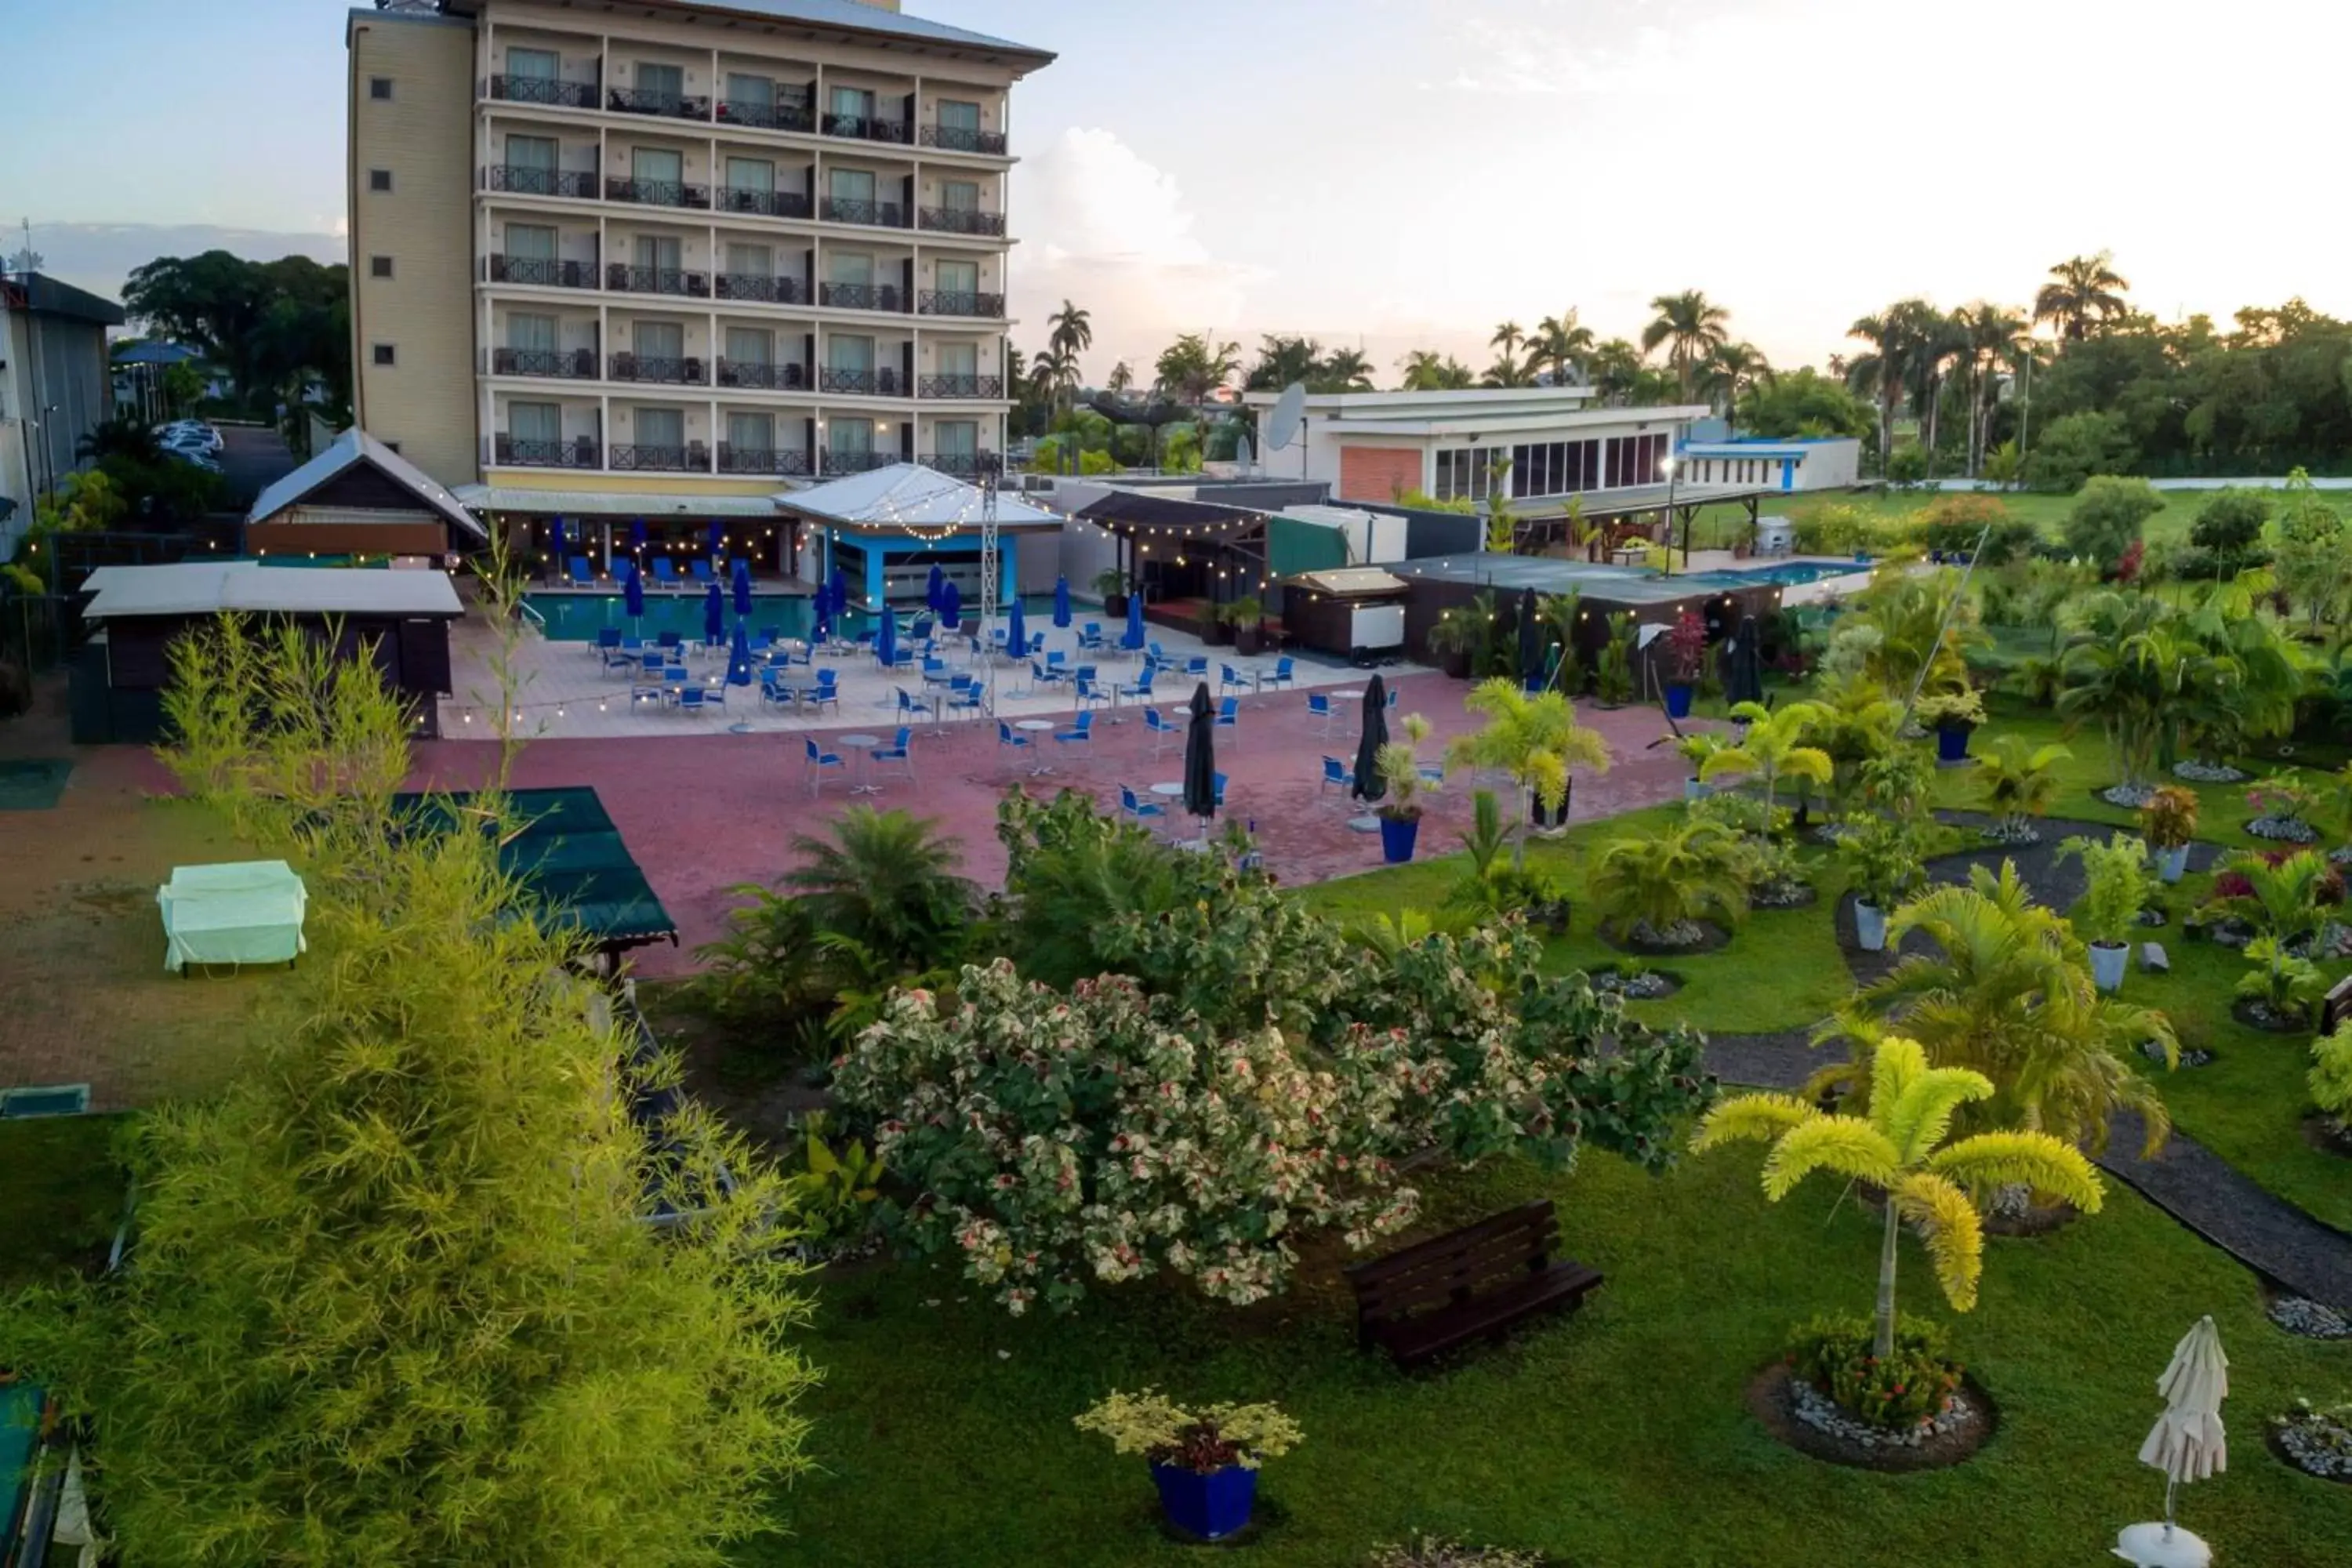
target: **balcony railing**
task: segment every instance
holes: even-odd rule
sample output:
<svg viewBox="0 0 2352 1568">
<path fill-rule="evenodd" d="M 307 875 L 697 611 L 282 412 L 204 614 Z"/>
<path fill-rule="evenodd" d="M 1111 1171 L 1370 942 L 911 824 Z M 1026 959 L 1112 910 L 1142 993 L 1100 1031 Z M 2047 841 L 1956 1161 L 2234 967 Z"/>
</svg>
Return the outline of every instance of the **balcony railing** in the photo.
<svg viewBox="0 0 2352 1568">
<path fill-rule="evenodd" d="M 920 226 L 928 230 L 972 236 L 1001 237 L 1006 232 L 1004 214 L 971 208 L 950 207 L 923 207 L 919 213 Z"/>
<path fill-rule="evenodd" d="M 929 374 L 918 377 L 917 396 L 927 399 L 1001 399 L 1003 395 L 1003 384 L 1001 377 L 972 374 Z"/>
<path fill-rule="evenodd" d="M 488 97 L 517 102 L 587 109 L 593 109 L 600 100 L 597 83 L 525 76 L 494 75 L 488 79 Z"/>
<path fill-rule="evenodd" d="M 617 381 L 672 384 L 707 384 L 707 368 L 703 360 L 694 357 L 665 357 L 641 356 L 626 351 L 612 354 L 609 359 L 609 378 Z"/>
<path fill-rule="evenodd" d="M 796 192 L 764 191 L 752 188 L 723 187 L 717 192 L 717 210 L 732 213 L 747 213 L 787 218 L 807 218 L 810 215 L 810 197 Z"/>
<path fill-rule="evenodd" d="M 843 369 L 827 366 L 819 369 L 817 390 L 821 392 L 887 396 L 905 396 L 908 392 L 906 380 L 898 372 L 889 369 L 866 370 Z"/>
<path fill-rule="evenodd" d="M 951 452 L 923 455 L 920 463 L 940 473 L 965 478 L 971 478 L 1003 473 L 1003 461 L 1000 454 L 986 452 Z"/>
<path fill-rule="evenodd" d="M 908 209 L 898 203 L 826 197 L 821 204 L 820 216 L 825 221 L 855 225 L 905 228 L 910 226 Z"/>
<path fill-rule="evenodd" d="M 806 368 L 799 363 L 738 361 L 721 357 L 717 363 L 717 384 L 720 386 L 782 390 L 805 390 L 807 384 Z"/>
<path fill-rule="evenodd" d="M 908 121 L 828 113 L 824 116 L 824 132 L 831 136 L 901 145 L 910 145 L 913 142 L 913 128 Z"/>
<path fill-rule="evenodd" d="M 1001 294 L 930 289 L 921 291 L 919 301 L 920 314 L 982 318 L 1003 318 L 1005 312 L 1005 297 Z"/>
<path fill-rule="evenodd" d="M 895 285 L 839 283 L 827 282 L 819 286 L 819 303 L 827 307 L 879 310 L 903 313 L 908 310 L 905 290 Z"/>
<path fill-rule="evenodd" d="M 810 104 L 804 97 L 781 97 L 772 104 L 751 100 L 721 99 L 717 105 L 717 118 L 721 122 L 757 128 L 805 132 L 814 130 L 814 117 Z"/>
<path fill-rule="evenodd" d="M 808 303 L 807 289 L 795 278 L 751 273 L 719 273 L 712 280 L 716 299 L 777 303 Z"/>
<path fill-rule="evenodd" d="M 491 356 L 491 373 L 505 375 L 538 376 L 593 380 L 596 378 L 595 355 L 592 350 L 579 349 L 571 351 L 506 348 L 494 348 Z"/>
<path fill-rule="evenodd" d="M 593 289 L 598 287 L 595 268 L 593 263 L 551 258 L 514 257 L 494 253 L 487 258 L 489 280 L 524 285 Z"/>
<path fill-rule="evenodd" d="M 895 454 L 882 451 L 836 450 L 828 448 L 822 453 L 822 472 L 828 474 L 852 474 L 866 472 L 880 468 L 900 460 Z"/>
<path fill-rule="evenodd" d="M 608 107 L 615 111 L 674 118 L 708 121 L 710 117 L 710 100 L 706 96 L 676 94 L 648 89 L 615 87 L 608 91 Z"/>
<path fill-rule="evenodd" d="M 602 465 L 596 440 L 583 435 L 569 441 L 556 440 L 519 439 L 500 432 L 493 440 L 493 461 L 499 465 L 573 468 L 593 468 Z"/>
<path fill-rule="evenodd" d="M 1008 151 L 1005 132 L 969 129 L 935 123 L 925 123 L 920 128 L 920 145 L 948 150 L 1003 155 Z"/>
<path fill-rule="evenodd" d="M 676 181 L 644 180 L 614 176 L 604 180 L 604 195 L 609 200 L 627 203 L 706 209 L 710 206 L 710 191 L 707 185 Z"/>
<path fill-rule="evenodd" d="M 706 299 L 709 293 L 709 279 L 705 273 L 671 268 L 614 263 L 606 267 L 605 285 L 608 289 L 629 292 L 688 296 Z"/>
<path fill-rule="evenodd" d="M 797 449 L 743 447 L 722 442 L 718 447 L 718 471 L 724 473 L 791 476 L 808 476 L 813 472 L 809 452 Z"/>
<path fill-rule="evenodd" d="M 485 188 L 492 191 L 594 200 L 597 194 L 597 176 L 593 173 L 562 171 L 509 164 L 489 165 L 485 173 Z"/>
<path fill-rule="evenodd" d="M 709 450 L 698 441 L 685 446 L 614 444 L 608 448 L 608 468 L 617 470 L 689 472 L 709 472 Z"/>
</svg>

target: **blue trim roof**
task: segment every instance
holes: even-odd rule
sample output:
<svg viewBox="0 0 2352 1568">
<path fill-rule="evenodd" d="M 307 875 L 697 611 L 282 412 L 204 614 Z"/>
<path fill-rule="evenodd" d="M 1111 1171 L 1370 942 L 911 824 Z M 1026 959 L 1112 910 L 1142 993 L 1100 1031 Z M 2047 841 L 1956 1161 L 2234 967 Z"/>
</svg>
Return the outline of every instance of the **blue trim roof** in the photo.
<svg viewBox="0 0 2352 1568">
<path fill-rule="evenodd" d="M 1684 455 L 1703 457 L 1750 458 L 1762 456 L 1803 457 L 1813 447 L 1854 440 L 1851 437 L 1769 439 L 1761 437 L 1686 443 L 1679 449 Z"/>
</svg>

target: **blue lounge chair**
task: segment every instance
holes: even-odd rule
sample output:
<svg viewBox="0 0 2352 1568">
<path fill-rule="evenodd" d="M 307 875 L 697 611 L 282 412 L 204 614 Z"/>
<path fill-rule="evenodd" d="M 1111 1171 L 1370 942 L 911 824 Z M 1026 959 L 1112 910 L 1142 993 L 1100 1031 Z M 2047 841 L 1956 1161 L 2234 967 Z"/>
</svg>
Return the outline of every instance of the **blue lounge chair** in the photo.
<svg viewBox="0 0 2352 1568">
<path fill-rule="evenodd" d="M 896 762 L 901 765 L 909 783 L 916 782 L 911 762 L 911 728 L 902 723 L 897 729 L 891 744 L 870 749 L 871 764 L 877 767 L 884 763 Z M 907 695 L 901 690 L 901 699 Z"/>
<path fill-rule="evenodd" d="M 1077 714 L 1072 728 L 1053 731 L 1053 739 L 1061 746 L 1084 746 L 1091 752 L 1090 738 L 1093 712 L 1082 710 Z"/>
<path fill-rule="evenodd" d="M 1090 676 L 1078 676 L 1075 682 L 1076 698 L 1082 710 L 1099 706 L 1108 706 L 1111 700 L 1110 693 Z"/>
<path fill-rule="evenodd" d="M 773 668 L 760 671 L 759 700 L 763 705 L 788 707 L 794 705 L 795 697 L 791 689 L 781 684 L 780 679 L 781 672 Z"/>
<path fill-rule="evenodd" d="M 683 584 L 673 561 L 667 554 L 656 558 L 653 563 L 653 576 L 657 585 L 677 588 L 682 587 Z"/>
<path fill-rule="evenodd" d="M 1129 785 L 1120 784 L 1120 813 L 1139 826 L 1154 818 L 1165 818 L 1167 814 L 1165 806 L 1157 802 L 1145 803 L 1139 800 L 1135 791 Z"/>
<path fill-rule="evenodd" d="M 1220 691 L 1250 690 L 1250 682 L 1244 678 L 1230 663 L 1221 663 L 1219 667 L 1220 674 Z"/>
<path fill-rule="evenodd" d="M 1356 782 L 1355 773 L 1337 758 L 1326 754 L 1322 759 L 1321 788 L 1326 791 L 1336 785 L 1344 793 L 1352 792 Z"/>
<path fill-rule="evenodd" d="M 703 556 L 696 556 L 689 562 L 695 586 L 705 587 L 717 581 L 710 560 Z"/>
<path fill-rule="evenodd" d="M 812 793 L 821 795 L 823 771 L 828 768 L 845 771 L 845 760 L 836 752 L 822 749 L 813 738 L 804 738 L 804 772 L 809 780 Z"/>
<path fill-rule="evenodd" d="M 1148 701 L 1153 695 L 1153 678 L 1156 670 L 1148 665 L 1135 681 L 1115 687 L 1115 694 L 1121 700 Z"/>
<path fill-rule="evenodd" d="M 593 588 L 595 578 L 586 556 L 572 555 L 568 562 L 568 570 L 571 582 L 577 586 Z"/>
<path fill-rule="evenodd" d="M 1185 675 L 1187 679 L 1204 680 L 1207 677 L 1209 668 L 1209 661 L 1206 656 L 1194 656 L 1187 660 L 1185 666 Z"/>
</svg>

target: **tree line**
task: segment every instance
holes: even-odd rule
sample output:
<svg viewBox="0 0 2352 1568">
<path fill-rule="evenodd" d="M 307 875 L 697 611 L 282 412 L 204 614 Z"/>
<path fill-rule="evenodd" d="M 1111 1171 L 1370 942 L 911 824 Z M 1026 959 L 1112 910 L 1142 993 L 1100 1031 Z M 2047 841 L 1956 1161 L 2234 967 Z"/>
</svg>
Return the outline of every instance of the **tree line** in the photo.
<svg viewBox="0 0 2352 1568">
<path fill-rule="evenodd" d="M 152 333 L 195 348 L 226 380 L 232 412 L 267 419 L 315 404 L 331 424 L 349 424 L 352 390 L 348 267 L 298 256 L 257 263 L 218 249 L 190 258 L 163 257 L 131 271 L 122 292 L 129 318 Z"/>
</svg>

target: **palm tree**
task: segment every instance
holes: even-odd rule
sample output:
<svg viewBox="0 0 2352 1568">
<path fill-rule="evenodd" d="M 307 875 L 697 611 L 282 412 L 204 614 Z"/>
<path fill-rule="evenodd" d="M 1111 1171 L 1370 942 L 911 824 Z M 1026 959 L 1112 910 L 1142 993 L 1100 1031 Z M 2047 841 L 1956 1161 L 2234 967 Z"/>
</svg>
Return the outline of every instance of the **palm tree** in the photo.
<svg viewBox="0 0 2352 1568">
<path fill-rule="evenodd" d="M 1908 363 L 1910 404 L 1921 424 L 1921 439 L 1932 477 L 1937 444 L 1942 387 L 1947 370 L 1967 347 L 1967 336 L 1957 319 L 1918 301 L 1908 326 L 1911 342 Z"/>
<path fill-rule="evenodd" d="M 1519 345 L 1527 341 L 1527 332 L 1514 321 L 1506 321 L 1497 326 L 1489 340 L 1490 346 L 1497 348 L 1503 359 L 1507 360 L 1511 358 Z"/>
<path fill-rule="evenodd" d="M 1968 471 L 1972 477 L 1981 472 L 1998 398 L 2000 371 L 2025 349 L 2030 329 L 2023 316 L 2011 309 L 1979 300 L 1955 312 L 1954 321 L 1961 325 L 1968 341 L 1964 363 L 1969 393 L 1969 427 L 1968 442 Z"/>
<path fill-rule="evenodd" d="M 1050 331 L 1049 342 L 1054 346 L 1067 348 L 1074 355 L 1090 349 L 1093 338 L 1089 313 L 1066 298 L 1060 309 L 1047 317 Z"/>
<path fill-rule="evenodd" d="M 2064 340 L 2080 341 L 2095 327 L 2126 314 L 2127 303 L 2122 297 L 2131 285 L 2112 268 L 2112 254 L 2103 249 L 2094 255 L 2074 257 L 2049 268 L 2052 281 L 2042 285 L 2036 296 L 2032 315 L 2034 322 L 2053 321 Z"/>
<path fill-rule="evenodd" d="M 1701 370 L 1702 386 L 1711 400 L 1718 400 L 1727 414 L 1735 410 L 1738 398 L 1745 392 L 1771 379 L 1772 370 L 1764 353 L 1750 342 L 1736 342 L 1717 344 Z"/>
<path fill-rule="evenodd" d="M 1400 363 L 1402 389 L 1408 391 L 1430 391 L 1443 389 L 1444 357 L 1437 349 L 1420 349 L 1410 352 Z"/>
<path fill-rule="evenodd" d="M 1492 767 L 1503 770 L 1549 813 L 1558 813 L 1567 799 L 1570 766 L 1582 765 L 1604 773 L 1612 759 L 1602 737 L 1578 723 L 1572 701 L 1564 692 L 1549 689 L 1530 697 L 1517 680 L 1497 677 L 1479 683 L 1465 699 L 1465 708 L 1487 720 L 1482 730 L 1456 738 L 1447 748 L 1448 763 L 1475 768 Z M 1515 839 L 1514 864 L 1523 866 L 1529 813 L 1522 810 Z"/>
<path fill-rule="evenodd" d="M 1592 330 L 1580 323 L 1577 312 L 1572 307 L 1556 317 L 1544 317 L 1529 342 L 1529 365 L 1549 370 L 1556 385 L 1567 385 L 1572 373 L 1580 373 L 1596 342 Z"/>
<path fill-rule="evenodd" d="M 1850 325 L 1847 335 L 1870 343 L 1870 352 L 1853 357 L 1846 368 L 1847 385 L 1859 395 L 1874 395 L 1879 408 L 1879 456 L 1882 473 L 1891 448 L 1895 412 L 1899 401 L 1916 380 L 1914 363 L 1925 345 L 1925 326 L 1941 318 L 1924 300 L 1899 300 L 1880 312 L 1861 317 Z"/>
<path fill-rule="evenodd" d="M 1360 348 L 1342 348 L 1331 351 L 1322 363 L 1316 374 L 1318 390 L 1340 392 L 1370 391 L 1373 386 L 1372 364 Z"/>
<path fill-rule="evenodd" d="M 1531 363 L 1517 361 L 1507 351 L 1498 356 L 1484 374 L 1480 384 L 1491 388 L 1518 388 L 1533 384 L 1534 378 Z"/>
<path fill-rule="evenodd" d="M 2044 815 L 2054 799 L 2060 784 L 2056 763 L 2072 759 L 2071 750 L 2054 742 L 2029 750 L 2023 738 L 2011 733 L 1978 757 L 1977 784 L 1989 809 L 1997 816 L 2000 827 L 2015 840 L 2028 819 Z"/>
<path fill-rule="evenodd" d="M 1712 917 L 1732 925 L 1744 918 L 1748 903 L 1742 870 L 1745 856 L 1738 835 L 1715 821 L 1685 818 L 1648 837 L 1615 839 L 1602 847 L 1591 864 L 1587 894 L 1605 921 L 1613 923 L 1621 939 L 1644 934 L 1664 941 L 1678 927 Z"/>
<path fill-rule="evenodd" d="M 1728 338 L 1729 311 L 1708 301 L 1700 290 L 1686 290 L 1678 294 L 1656 296 L 1650 303 L 1656 314 L 1643 329 L 1640 345 L 1645 353 L 1665 345 L 1667 362 L 1676 374 L 1682 402 L 1691 400 L 1697 370 Z"/>
<path fill-rule="evenodd" d="M 125 458 L 136 462 L 152 463 L 163 460 L 161 442 L 152 426 L 135 416 L 125 412 L 97 424 L 76 439 L 74 449 L 77 461 L 94 461 L 111 457 Z"/>
<path fill-rule="evenodd" d="M 814 906 L 820 928 L 841 933 L 902 969 L 929 969 L 951 958 L 968 931 L 977 899 L 972 884 L 953 871 L 960 854 L 955 840 L 936 836 L 937 822 L 897 809 L 882 812 L 863 805 L 850 807 L 831 824 L 831 839 L 796 836 L 793 847 L 805 861 L 782 880 Z"/>
<path fill-rule="evenodd" d="M 1619 406 L 1641 382 L 1644 353 L 1628 340 L 1618 338 L 1605 341 L 1593 347 L 1590 367 L 1595 389 L 1605 404 Z"/>
<path fill-rule="evenodd" d="M 1301 336 L 1269 334 L 1262 336 L 1256 362 L 1249 368 L 1244 382 L 1244 390 L 1280 390 L 1295 383 L 1309 383 L 1317 378 L 1321 368 L 1323 349 L 1318 341 Z"/>
<path fill-rule="evenodd" d="M 1171 397 L 1199 406 L 1231 381 L 1240 367 L 1239 346 L 1236 342 L 1213 343 L 1205 333 L 1185 333 L 1160 355 L 1154 366 L 1159 387 Z"/>
<path fill-rule="evenodd" d="M 1834 764 L 1828 752 L 1805 743 L 1812 729 L 1825 715 L 1819 704 L 1800 701 L 1771 710 L 1751 700 L 1734 705 L 1729 717 L 1748 723 L 1747 734 L 1738 744 L 1719 749 L 1703 762 L 1699 776 L 1704 783 L 1732 775 L 1753 775 L 1768 805 L 1773 804 L 1780 776 L 1787 774 L 1827 789 L 1833 776 Z"/>
<path fill-rule="evenodd" d="M 1106 383 L 1107 389 L 1116 396 L 1124 396 L 1135 384 L 1135 374 L 1129 362 L 1122 359 L 1115 364 Z"/>
<path fill-rule="evenodd" d="M 1966 1311 L 1975 1305 L 1982 1262 L 1981 1226 L 1969 1191 L 2021 1182 L 2095 1213 L 2104 1203 L 2099 1178 L 2080 1151 L 2045 1133 L 1995 1131 L 1945 1143 L 1955 1113 L 1965 1104 L 1990 1098 L 1994 1086 L 1980 1074 L 1962 1068 L 1932 1068 L 1917 1041 L 1889 1036 L 1873 1052 L 1870 1103 L 1867 1116 L 1828 1115 L 1805 1100 L 1784 1094 L 1750 1094 L 1722 1102 L 1707 1113 L 1693 1141 L 1697 1152 L 1742 1139 L 1769 1142 L 1761 1177 L 1768 1199 L 1777 1202 L 1816 1170 L 1875 1185 L 1885 1194 L 1875 1315 L 1875 1352 L 1882 1360 L 1894 1354 L 1898 1243 L 1906 1221 L 1921 1226 L 1940 1287 L 1954 1310 Z"/>
</svg>

